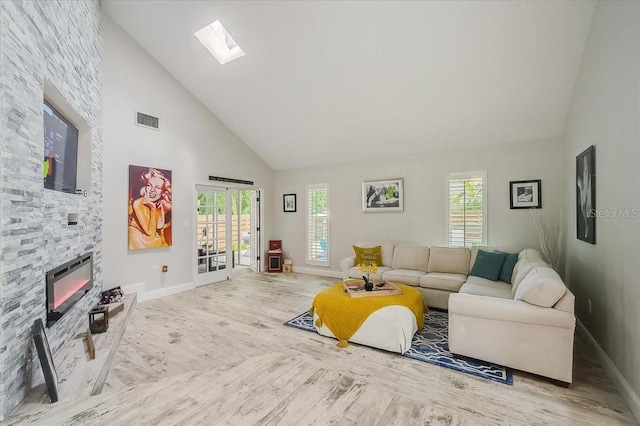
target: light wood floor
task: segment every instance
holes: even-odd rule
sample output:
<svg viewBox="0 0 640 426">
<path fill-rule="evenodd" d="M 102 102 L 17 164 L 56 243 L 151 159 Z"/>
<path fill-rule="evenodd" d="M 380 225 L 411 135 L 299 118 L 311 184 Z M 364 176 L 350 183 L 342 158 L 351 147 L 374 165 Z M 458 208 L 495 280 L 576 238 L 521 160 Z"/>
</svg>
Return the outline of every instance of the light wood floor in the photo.
<svg viewBox="0 0 640 426">
<path fill-rule="evenodd" d="M 297 274 L 252 274 L 175 295 L 138 304 L 119 350 L 116 364 L 101 395 L 70 402 L 22 406 L 8 420 L 9 424 L 104 424 L 152 425 L 159 424 L 304 425 L 308 424 L 373 425 L 542 425 L 598 425 L 637 424 L 636 420 L 592 354 L 577 337 L 575 350 L 574 383 L 567 389 L 559 387 L 542 378 L 521 372 L 514 373 L 514 386 L 507 386 L 367 347 L 352 345 L 345 349 L 336 348 L 336 340 L 284 326 L 284 322 L 307 309 L 316 293 L 334 283 L 335 279 Z"/>
</svg>

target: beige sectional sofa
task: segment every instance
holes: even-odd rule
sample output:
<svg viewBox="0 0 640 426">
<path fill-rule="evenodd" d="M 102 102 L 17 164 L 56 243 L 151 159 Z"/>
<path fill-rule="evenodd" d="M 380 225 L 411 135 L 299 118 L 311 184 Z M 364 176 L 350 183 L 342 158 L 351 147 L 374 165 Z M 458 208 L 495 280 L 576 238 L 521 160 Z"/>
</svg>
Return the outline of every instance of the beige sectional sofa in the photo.
<svg viewBox="0 0 640 426">
<path fill-rule="evenodd" d="M 388 243 L 376 244 L 365 243 L 356 245 L 363 247 L 381 246 L 382 262 L 375 277 L 413 286 L 421 290 L 426 306 L 449 310 L 449 346 L 452 353 L 491 362 L 548 377 L 565 384 L 572 383 L 573 339 L 575 326 L 574 306 L 575 298 L 559 277 L 541 258 L 537 251 L 530 249 L 520 251 L 512 275 L 511 282 L 495 281 L 468 274 L 473 268 L 479 249 L 490 251 L 496 249 L 484 247 L 464 248 L 431 247 Z M 355 265 L 355 256 L 341 260 L 343 279 L 361 277 L 361 272 Z"/>
<path fill-rule="evenodd" d="M 356 246 L 367 247 L 381 246 L 382 260 L 382 265 L 378 265 L 378 272 L 373 278 L 384 279 L 417 287 L 421 292 L 428 306 L 444 309 L 448 309 L 448 300 L 450 295 L 458 292 L 467 279 L 476 257 L 478 248 L 469 249 L 465 248 L 434 247 L 388 243 L 360 243 Z M 343 279 L 360 278 L 362 274 L 355 264 L 355 255 L 341 261 Z"/>
</svg>

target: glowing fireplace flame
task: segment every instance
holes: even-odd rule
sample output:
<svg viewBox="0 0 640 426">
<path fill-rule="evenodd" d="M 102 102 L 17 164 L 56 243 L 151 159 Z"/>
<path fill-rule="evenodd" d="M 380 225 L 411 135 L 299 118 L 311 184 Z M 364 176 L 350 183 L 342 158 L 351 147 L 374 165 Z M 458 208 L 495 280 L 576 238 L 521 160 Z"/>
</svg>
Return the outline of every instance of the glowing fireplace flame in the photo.
<svg viewBox="0 0 640 426">
<path fill-rule="evenodd" d="M 56 290 L 54 297 L 54 309 L 56 309 L 72 296 L 85 285 L 90 281 L 86 278 L 85 280 L 81 280 L 74 283 L 68 286 L 63 289 L 64 293 L 59 295 Z"/>
</svg>

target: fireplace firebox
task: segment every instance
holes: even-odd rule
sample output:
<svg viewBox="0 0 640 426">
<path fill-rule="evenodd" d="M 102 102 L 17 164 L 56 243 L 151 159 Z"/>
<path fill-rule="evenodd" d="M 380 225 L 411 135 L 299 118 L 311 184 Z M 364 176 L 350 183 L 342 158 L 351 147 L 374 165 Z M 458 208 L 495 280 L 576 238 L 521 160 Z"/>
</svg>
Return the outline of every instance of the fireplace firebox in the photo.
<svg viewBox="0 0 640 426">
<path fill-rule="evenodd" d="M 51 327 L 57 321 L 79 300 L 93 287 L 93 276 L 92 253 L 87 253 L 47 272 L 46 277 L 46 297 L 47 319 L 47 327 Z"/>
</svg>

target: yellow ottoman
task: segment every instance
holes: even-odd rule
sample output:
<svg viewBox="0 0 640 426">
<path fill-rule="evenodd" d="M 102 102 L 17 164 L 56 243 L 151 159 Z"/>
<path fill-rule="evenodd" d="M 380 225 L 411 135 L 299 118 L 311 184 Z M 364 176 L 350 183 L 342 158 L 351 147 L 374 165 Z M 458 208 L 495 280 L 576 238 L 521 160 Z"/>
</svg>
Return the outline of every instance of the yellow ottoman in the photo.
<svg viewBox="0 0 640 426">
<path fill-rule="evenodd" d="M 396 284 L 403 292 L 399 295 L 375 297 L 352 298 L 343 290 L 343 283 L 339 282 L 328 289 L 317 294 L 312 304 L 311 312 L 313 316 L 315 328 L 320 335 L 337 338 L 339 347 L 348 347 L 348 341 L 394 352 L 404 353 L 410 348 L 413 335 L 423 327 L 424 311 L 424 305 L 421 293 L 417 289 L 401 284 Z"/>
</svg>

